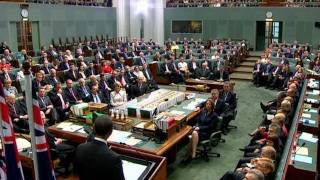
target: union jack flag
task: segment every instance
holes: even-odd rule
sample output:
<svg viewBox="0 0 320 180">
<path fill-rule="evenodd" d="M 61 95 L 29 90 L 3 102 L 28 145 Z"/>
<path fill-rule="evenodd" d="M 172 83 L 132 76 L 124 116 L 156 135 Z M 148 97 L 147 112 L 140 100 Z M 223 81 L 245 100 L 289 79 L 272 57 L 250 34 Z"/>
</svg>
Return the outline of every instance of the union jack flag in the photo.
<svg viewBox="0 0 320 180">
<path fill-rule="evenodd" d="M 17 149 L 16 139 L 11 119 L 9 115 L 9 108 L 5 101 L 5 96 L 3 86 L 1 81 L 0 84 L 0 103 L 1 115 L 0 117 L 2 129 L 1 135 L 3 147 L 4 155 L 4 159 L 5 164 L 1 163 L 1 169 L 0 173 L 5 179 L 12 180 L 24 180 L 24 177 L 21 164 L 19 157 L 19 153 Z"/>
<path fill-rule="evenodd" d="M 52 165 L 51 157 L 50 155 L 49 148 L 46 137 L 44 125 L 44 122 L 41 117 L 40 110 L 41 112 L 38 102 L 35 90 L 32 90 L 33 104 L 32 109 L 34 121 L 35 139 L 35 144 L 37 155 L 38 166 L 39 180 L 54 180 L 56 179 Z"/>
</svg>

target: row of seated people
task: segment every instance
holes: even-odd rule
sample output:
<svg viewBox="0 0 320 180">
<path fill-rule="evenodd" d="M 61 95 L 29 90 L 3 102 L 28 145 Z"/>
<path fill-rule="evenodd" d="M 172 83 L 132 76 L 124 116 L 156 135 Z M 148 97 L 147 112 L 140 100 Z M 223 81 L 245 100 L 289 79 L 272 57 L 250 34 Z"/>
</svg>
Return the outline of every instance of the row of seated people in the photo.
<svg viewBox="0 0 320 180">
<path fill-rule="evenodd" d="M 305 80 L 299 77 L 295 77 L 286 84 L 287 90 L 280 92 L 278 96 L 275 100 L 271 100 L 267 105 L 261 104 L 264 113 L 273 114 L 273 118 L 269 120 L 268 116 L 264 116 L 264 118 L 260 125 L 256 130 L 249 134 L 252 138 L 246 147 L 238 149 L 244 152 L 244 156 L 239 161 L 235 170 L 226 172 L 220 180 L 239 180 L 247 177 L 246 173 L 250 173 L 250 176 L 253 175 L 260 178 L 252 178 L 255 179 L 264 179 L 268 180 L 274 179 L 276 168 L 281 158 L 282 152 L 288 136 L 288 131 L 291 125 L 299 98 L 303 81 Z M 251 173 L 252 169 L 255 171 Z"/>
<path fill-rule="evenodd" d="M 169 57 L 171 58 L 165 59 L 165 63 L 161 64 L 160 69 L 160 74 L 165 76 L 169 78 L 170 82 L 174 83 L 178 83 L 183 82 L 185 76 L 186 78 L 190 77 L 200 79 L 218 80 L 222 80 L 226 81 L 229 80 L 229 74 L 227 70 L 225 70 L 225 60 L 219 57 L 218 55 L 215 59 L 211 60 L 206 59 L 202 60 L 199 64 L 193 57 L 188 63 L 184 61 L 184 57 L 180 55 L 179 62 L 177 63 L 173 61 L 174 57 L 174 56 Z"/>
<path fill-rule="evenodd" d="M 91 1 L 83 0 L 28 0 L 25 2 L 32 3 L 50 4 L 59 4 L 72 5 L 89 6 L 97 6 L 112 7 L 113 5 L 112 0 L 89 0 Z"/>
<path fill-rule="evenodd" d="M 192 159 L 196 158 L 196 152 L 198 143 L 202 141 L 210 138 L 211 134 L 217 131 L 222 131 L 222 133 L 226 135 L 230 131 L 229 126 L 230 121 L 235 118 L 235 113 L 237 106 L 237 99 L 236 95 L 233 91 L 230 83 L 225 83 L 222 90 L 220 91 L 216 89 L 211 89 L 211 96 L 205 102 L 200 104 L 195 110 L 195 111 L 200 113 L 193 119 L 188 121 L 188 125 L 192 126 L 193 130 L 190 136 L 189 150 L 183 162 L 188 164 Z"/>
<path fill-rule="evenodd" d="M 121 105 L 131 98 L 137 97 L 149 92 L 158 88 L 157 84 L 152 80 L 152 76 L 150 72 L 144 70 L 145 74 L 140 70 L 134 73 L 129 72 L 123 69 L 121 70 L 116 69 L 112 71 L 112 75 L 107 78 L 102 72 L 99 76 L 99 80 L 93 75 L 90 76 L 90 81 L 86 81 L 84 78 L 74 79 L 76 81 L 75 86 L 71 77 L 66 79 L 66 86 L 64 89 L 62 84 L 56 76 L 55 70 L 51 68 L 50 75 L 44 80 L 44 73 L 41 71 L 37 73 L 35 78 L 32 82 L 32 89 L 38 92 L 40 106 L 52 123 L 56 122 L 58 120 L 63 120 L 67 118 L 70 110 L 70 106 L 76 104 L 83 102 L 106 103 L 110 108 Z M 18 126 L 17 130 L 22 129 L 27 129 L 27 125 L 24 121 L 28 119 L 26 109 L 23 104 L 25 104 L 25 99 L 23 98 L 17 104 L 12 101 L 8 100 L 8 104 L 13 104 L 14 108 L 11 108 L 11 113 L 12 119 L 18 118 L 14 123 Z M 14 99 L 18 95 L 15 87 L 11 86 L 11 80 L 4 80 L 5 84 L 4 88 L 8 99 Z M 132 79 L 130 79 L 128 74 L 132 74 Z M 72 69 L 69 71 L 72 77 Z"/>
<path fill-rule="evenodd" d="M 260 57 L 255 64 L 252 72 L 253 76 L 253 83 L 257 86 L 266 86 L 267 88 L 276 89 L 284 89 L 286 86 L 288 81 L 293 78 L 299 76 L 303 79 L 304 73 L 304 69 L 299 62 L 296 62 L 295 70 L 293 73 L 290 69 L 289 62 L 286 58 L 282 58 L 277 62 L 278 64 L 277 65 L 273 65 L 270 59 L 271 58 L 266 58 L 264 63 L 263 64 L 261 59 Z"/>
<path fill-rule="evenodd" d="M 279 58 L 283 56 L 283 55 L 287 58 L 294 58 L 309 59 L 310 61 L 311 57 L 310 56 L 312 52 L 312 46 L 309 45 L 309 43 L 304 44 L 300 44 L 296 41 L 295 41 L 291 44 L 285 42 L 283 43 L 272 43 L 270 44 L 268 49 L 266 49 L 266 54 L 270 54 L 272 56 L 270 57 L 275 57 Z"/>
</svg>

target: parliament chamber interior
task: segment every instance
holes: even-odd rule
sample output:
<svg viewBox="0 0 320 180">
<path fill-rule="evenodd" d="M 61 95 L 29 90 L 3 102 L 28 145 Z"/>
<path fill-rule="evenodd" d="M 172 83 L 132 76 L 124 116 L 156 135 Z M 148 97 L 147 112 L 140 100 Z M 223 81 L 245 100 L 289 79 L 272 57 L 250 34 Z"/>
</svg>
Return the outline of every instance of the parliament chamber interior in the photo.
<svg viewBox="0 0 320 180">
<path fill-rule="evenodd" d="M 319 180 L 319 137 L 320 119 L 320 0 L 0 0 L 0 113 L 1 131 L 0 180 L 145 180 L 210 180 Z"/>
</svg>

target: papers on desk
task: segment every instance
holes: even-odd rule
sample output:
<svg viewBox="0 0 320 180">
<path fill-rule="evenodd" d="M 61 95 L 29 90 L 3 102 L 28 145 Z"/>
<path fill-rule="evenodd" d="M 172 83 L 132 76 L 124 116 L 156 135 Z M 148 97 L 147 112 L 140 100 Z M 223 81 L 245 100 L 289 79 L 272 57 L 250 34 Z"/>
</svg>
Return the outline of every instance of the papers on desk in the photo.
<svg viewBox="0 0 320 180">
<path fill-rule="evenodd" d="M 307 98 L 306 101 L 307 102 L 316 104 L 317 102 L 318 104 L 318 100 L 317 99 Z"/>
<path fill-rule="evenodd" d="M 148 167 L 145 165 L 138 164 L 124 160 L 122 160 L 122 165 L 125 179 L 128 180 L 135 180 L 139 179 L 139 178 L 146 169 Z"/>
<path fill-rule="evenodd" d="M 173 110 L 169 112 L 172 114 L 175 115 L 182 115 L 186 114 L 182 111 Z"/>
<path fill-rule="evenodd" d="M 307 164 L 312 164 L 312 157 L 300 155 L 295 154 L 297 155 L 294 155 L 293 160 L 298 162 L 309 163 Z"/>
<path fill-rule="evenodd" d="M 314 138 L 312 134 L 304 132 L 299 136 L 300 141 L 301 140 L 308 141 L 309 142 L 316 143 L 318 140 L 318 138 Z"/>
<path fill-rule="evenodd" d="M 207 101 L 205 99 L 199 98 L 195 98 L 195 100 L 191 102 L 186 106 L 184 106 L 181 108 L 192 111 L 195 110 L 196 107 L 201 103 Z"/>
<path fill-rule="evenodd" d="M 123 131 L 117 130 L 113 130 L 111 135 L 108 139 L 108 141 L 110 141 L 120 143 L 120 142 L 125 143 L 128 137 L 132 135 L 132 133 L 130 132 Z"/>
<path fill-rule="evenodd" d="M 311 114 L 304 113 L 303 112 L 302 117 L 307 118 L 311 118 Z"/>
<path fill-rule="evenodd" d="M 307 91 L 306 94 L 309 95 L 320 95 L 320 91 L 318 90 L 313 90 L 311 91 Z"/>
<path fill-rule="evenodd" d="M 135 137 L 131 137 L 127 139 L 126 138 L 125 144 L 129 145 L 130 146 L 134 146 L 140 143 L 142 140 L 134 138 Z"/>
<path fill-rule="evenodd" d="M 313 113 L 317 113 L 317 110 L 315 109 L 304 109 L 304 112 Z"/>
<path fill-rule="evenodd" d="M 297 155 L 301 155 L 308 156 L 308 148 L 307 147 L 303 147 L 297 146 L 296 149 L 297 150 L 296 153 Z"/>
<path fill-rule="evenodd" d="M 307 119 L 303 118 L 302 121 L 304 124 L 308 124 L 315 125 L 316 123 L 316 121 L 311 119 Z"/>
<path fill-rule="evenodd" d="M 16 142 L 18 151 L 19 152 L 23 151 L 24 149 L 31 148 L 31 143 L 27 140 L 23 138 L 16 138 Z"/>
</svg>

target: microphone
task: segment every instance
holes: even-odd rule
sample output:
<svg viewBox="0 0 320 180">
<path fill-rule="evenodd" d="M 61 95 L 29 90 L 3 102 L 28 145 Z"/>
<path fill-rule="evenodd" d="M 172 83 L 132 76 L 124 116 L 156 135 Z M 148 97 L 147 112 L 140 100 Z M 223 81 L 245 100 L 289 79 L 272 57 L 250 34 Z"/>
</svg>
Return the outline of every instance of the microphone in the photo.
<svg viewBox="0 0 320 180">
<path fill-rule="evenodd" d="M 296 154 L 300 149 L 306 145 L 306 143 L 304 141 L 303 144 L 292 153 L 292 155 L 296 155 Z M 295 161 L 293 159 L 292 163 L 293 165 Z"/>
</svg>

